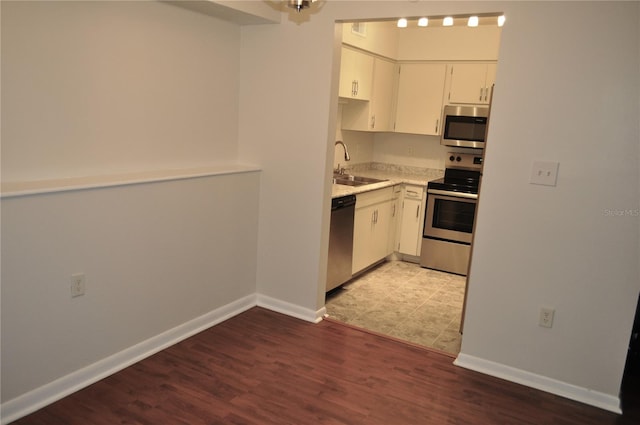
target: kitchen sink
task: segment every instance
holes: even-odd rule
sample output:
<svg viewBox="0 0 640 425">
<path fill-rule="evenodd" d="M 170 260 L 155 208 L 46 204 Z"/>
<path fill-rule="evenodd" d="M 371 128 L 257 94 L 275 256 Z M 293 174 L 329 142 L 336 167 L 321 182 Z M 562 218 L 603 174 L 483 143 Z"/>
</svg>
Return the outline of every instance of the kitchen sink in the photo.
<svg viewBox="0 0 640 425">
<path fill-rule="evenodd" d="M 333 183 L 336 184 L 350 186 L 360 186 L 365 185 L 370 183 L 368 183 L 359 181 L 344 179 L 333 179 Z"/>
<path fill-rule="evenodd" d="M 333 181 L 334 184 L 337 184 L 351 186 L 360 186 L 382 182 L 387 181 L 386 179 L 379 179 L 367 177 L 359 176 L 344 174 L 334 174 Z"/>
</svg>

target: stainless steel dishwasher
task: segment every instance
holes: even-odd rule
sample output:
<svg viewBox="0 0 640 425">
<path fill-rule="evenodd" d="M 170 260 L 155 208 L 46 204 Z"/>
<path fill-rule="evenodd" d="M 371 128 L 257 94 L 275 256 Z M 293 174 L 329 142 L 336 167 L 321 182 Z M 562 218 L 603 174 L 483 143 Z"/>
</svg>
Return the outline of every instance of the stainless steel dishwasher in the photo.
<svg viewBox="0 0 640 425">
<path fill-rule="evenodd" d="M 352 277 L 352 260 L 354 217 L 356 198 L 355 194 L 332 199 L 332 203 L 330 227 L 326 291 L 329 291 L 341 285 Z"/>
</svg>

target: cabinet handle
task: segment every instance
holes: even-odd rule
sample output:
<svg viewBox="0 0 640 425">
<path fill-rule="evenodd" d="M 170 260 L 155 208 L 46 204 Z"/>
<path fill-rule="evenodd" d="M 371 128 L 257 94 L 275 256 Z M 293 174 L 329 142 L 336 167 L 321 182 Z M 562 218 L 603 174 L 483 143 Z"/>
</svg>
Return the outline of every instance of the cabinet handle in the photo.
<svg viewBox="0 0 640 425">
<path fill-rule="evenodd" d="M 481 88 L 480 91 L 479 101 L 482 101 L 483 95 L 483 88 Z"/>
<path fill-rule="evenodd" d="M 419 217 L 420 205 L 417 206 L 416 215 L 416 219 L 420 218 Z"/>
<path fill-rule="evenodd" d="M 357 97 L 359 90 L 359 82 L 360 81 L 356 80 L 356 87 L 355 85 L 356 89 L 356 92 L 355 93 Z"/>
<path fill-rule="evenodd" d="M 439 119 L 436 120 L 435 133 L 438 133 L 439 121 Z"/>
<path fill-rule="evenodd" d="M 392 217 L 395 217 L 396 211 L 396 205 L 394 202 L 392 210 Z"/>
<path fill-rule="evenodd" d="M 488 100 L 488 96 L 489 88 L 487 87 L 485 88 L 485 92 L 484 101 L 486 102 Z"/>
<path fill-rule="evenodd" d="M 372 115 L 371 122 L 371 128 L 374 129 L 375 127 L 375 115 Z"/>
<path fill-rule="evenodd" d="M 355 96 L 356 94 L 356 80 L 353 80 L 352 83 L 352 96 Z"/>
<path fill-rule="evenodd" d="M 413 190 L 407 190 L 408 195 L 409 194 L 412 194 L 417 196 L 418 194 L 418 192 Z"/>
</svg>

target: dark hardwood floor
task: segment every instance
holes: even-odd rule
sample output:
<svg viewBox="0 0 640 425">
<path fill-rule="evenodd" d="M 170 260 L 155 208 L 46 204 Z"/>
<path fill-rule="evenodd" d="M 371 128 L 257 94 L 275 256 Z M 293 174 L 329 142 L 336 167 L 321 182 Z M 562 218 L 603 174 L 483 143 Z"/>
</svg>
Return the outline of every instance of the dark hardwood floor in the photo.
<svg viewBox="0 0 640 425">
<path fill-rule="evenodd" d="M 15 424 L 261 424 L 368 424 L 552 424 L 575 425 L 640 424 L 639 405 L 632 400 L 622 416 L 454 366 L 450 356 L 409 345 L 328 321 L 316 325 L 259 308 L 255 308 L 186 340 L 20 420 Z"/>
</svg>

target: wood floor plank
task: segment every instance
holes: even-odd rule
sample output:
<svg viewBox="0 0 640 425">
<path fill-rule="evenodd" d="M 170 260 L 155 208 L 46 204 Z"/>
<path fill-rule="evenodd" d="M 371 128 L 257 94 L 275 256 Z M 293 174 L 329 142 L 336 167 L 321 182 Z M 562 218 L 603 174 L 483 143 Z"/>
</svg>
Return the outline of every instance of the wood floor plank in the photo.
<svg viewBox="0 0 640 425">
<path fill-rule="evenodd" d="M 454 366 L 452 357 L 327 321 L 315 325 L 260 308 L 254 308 L 169 348 L 72 395 L 15 422 L 21 425 L 59 424 L 190 424 L 298 425 L 313 424 L 341 425 L 378 424 L 490 424 L 627 425 L 640 423 L 637 404 L 631 404 L 622 416 Z"/>
</svg>

